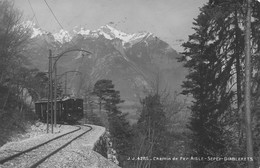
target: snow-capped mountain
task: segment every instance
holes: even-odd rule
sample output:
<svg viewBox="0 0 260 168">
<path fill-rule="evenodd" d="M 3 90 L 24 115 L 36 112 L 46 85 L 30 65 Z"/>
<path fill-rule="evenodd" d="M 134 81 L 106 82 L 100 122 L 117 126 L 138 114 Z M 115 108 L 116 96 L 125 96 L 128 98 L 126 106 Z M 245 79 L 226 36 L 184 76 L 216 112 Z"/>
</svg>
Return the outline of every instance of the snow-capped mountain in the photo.
<svg viewBox="0 0 260 168">
<path fill-rule="evenodd" d="M 38 27 L 36 27 L 36 24 L 34 22 L 30 21 L 26 21 L 22 23 L 22 25 L 24 28 L 28 28 L 31 29 L 32 34 L 31 35 L 32 39 L 33 38 L 37 36 L 41 36 L 45 34 L 47 34 L 49 33 L 43 30 Z"/>
<path fill-rule="evenodd" d="M 102 35 L 107 39 L 112 40 L 117 38 L 121 40 L 123 44 L 128 43 L 134 42 L 135 41 L 140 40 L 145 37 L 153 34 L 149 33 L 145 33 L 147 32 L 141 33 L 128 34 L 114 28 L 108 25 L 105 26 L 103 26 L 96 30 L 92 31 L 87 29 L 81 28 L 79 30 L 75 29 L 72 31 L 76 34 L 79 34 L 84 36 L 87 37 L 96 37 L 96 38 Z"/>
<path fill-rule="evenodd" d="M 155 81 L 159 76 L 161 88 L 166 88 L 169 90 L 178 90 L 183 79 L 186 73 L 181 64 L 177 62 L 178 53 L 168 44 L 149 32 L 142 32 L 131 34 L 125 33 L 110 26 L 106 25 L 96 30 L 89 30 L 86 28 L 76 28 L 70 32 L 63 30 L 55 34 L 37 33 L 38 29 L 33 29 L 35 35 L 32 38 L 32 43 L 27 47 L 30 54 L 30 59 L 33 66 L 45 71 L 47 70 L 48 60 L 48 50 L 52 49 L 54 55 L 73 47 L 84 49 L 92 52 L 94 54 L 83 57 L 82 58 L 83 52 L 72 52 L 58 61 L 58 75 L 69 70 L 77 70 L 81 72 L 83 76 L 79 77 L 72 73 L 69 77 L 70 81 L 69 84 L 71 88 L 70 90 L 77 94 L 83 92 L 87 86 L 93 84 L 100 79 L 111 79 L 115 85 L 116 89 L 120 90 L 122 98 L 128 102 L 139 101 L 138 97 L 146 90 L 152 88 Z"/>
<path fill-rule="evenodd" d="M 57 33 L 53 34 L 55 40 L 61 43 L 70 42 L 72 38 L 72 37 L 68 31 L 62 29 Z"/>
<path fill-rule="evenodd" d="M 67 31 L 62 29 L 58 32 L 53 34 L 54 38 L 56 41 L 61 43 L 70 42 L 75 35 L 81 35 L 85 37 L 86 38 L 88 37 L 93 38 L 97 38 L 101 35 L 103 35 L 106 39 L 110 40 L 117 39 L 115 38 L 122 40 L 123 45 L 127 43 L 133 44 L 140 41 L 144 38 L 146 38 L 154 35 L 151 33 L 145 32 L 141 32 L 132 34 L 128 34 L 114 28 L 108 25 L 105 25 L 96 30 L 89 30 L 85 28 L 82 27 L 73 29 L 72 32 Z M 26 25 L 32 29 L 32 38 L 43 35 L 43 34 L 47 34 L 47 32 L 38 28 L 36 28 L 34 23 L 28 21 L 27 20 Z"/>
</svg>

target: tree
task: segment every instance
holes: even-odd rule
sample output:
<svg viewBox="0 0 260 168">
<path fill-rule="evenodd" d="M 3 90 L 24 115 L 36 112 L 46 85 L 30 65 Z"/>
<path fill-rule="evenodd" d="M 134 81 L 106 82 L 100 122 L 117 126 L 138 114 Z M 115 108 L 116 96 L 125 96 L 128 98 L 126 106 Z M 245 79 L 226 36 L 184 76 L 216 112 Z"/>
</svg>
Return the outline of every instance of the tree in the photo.
<svg viewBox="0 0 260 168">
<path fill-rule="evenodd" d="M 243 115 L 243 85 L 244 83 L 242 70 L 245 68 L 244 59 L 244 35 L 245 1 L 225 0 L 221 1 L 215 0 L 210 0 L 208 4 L 204 5 L 199 16 L 195 19 L 194 26 L 195 33 L 190 36 L 188 42 L 183 44 L 185 51 L 180 61 L 185 62 L 184 66 L 188 68 L 190 73 L 186 76 L 186 80 L 183 84 L 183 94 L 191 94 L 194 99 L 192 107 L 191 105 L 192 115 L 190 123 L 190 128 L 193 132 L 193 150 L 200 155 L 244 155 L 245 147 L 245 143 Z M 259 63 L 256 56 L 259 54 L 259 10 L 255 10 L 252 21 L 252 35 L 251 39 L 254 64 L 253 63 L 254 79 L 258 74 L 258 70 Z M 252 92 L 256 96 L 258 84 L 255 79 L 251 86 Z M 260 10 L 258 1 L 254 1 L 252 7 Z M 197 167 L 204 167 L 207 163 L 203 164 L 197 165 Z M 253 100 L 259 100 L 255 96 Z"/>
<path fill-rule="evenodd" d="M 14 4 L 9 1 L 5 0 L 0 2 L 0 36 L 1 41 L 0 42 L 0 64 L 1 62 L 0 69 L 0 83 L 3 84 L 6 80 L 10 74 L 10 70 L 23 61 L 24 57 L 22 57 L 21 53 L 23 50 L 23 48 L 26 44 L 26 42 L 30 36 L 30 30 L 25 27 L 24 25 L 20 24 L 21 16 L 21 15 L 18 11 L 14 9 Z"/>
<path fill-rule="evenodd" d="M 23 49 L 27 41 L 30 36 L 30 31 L 24 26 L 20 23 L 21 15 L 18 11 L 14 9 L 14 4 L 9 1 L 5 0 L 0 2 L 0 87 L 2 91 L 1 94 L 1 102 L 0 102 L 2 112 L 7 106 L 9 100 L 10 102 L 12 95 L 10 94 L 15 94 L 13 88 L 14 84 L 17 80 L 15 78 L 16 74 L 15 74 L 17 70 L 21 67 L 26 59 L 22 54 Z"/>
<path fill-rule="evenodd" d="M 95 104 L 95 100 L 94 96 L 95 96 L 93 92 L 93 86 L 90 81 L 88 84 L 84 85 L 84 89 L 83 87 L 84 93 L 83 92 L 84 96 L 84 100 L 85 104 L 84 108 L 85 114 L 85 119 L 91 124 L 93 124 L 103 126 L 103 122 L 102 124 L 100 117 L 96 116 L 98 115 L 94 113 Z"/>
<path fill-rule="evenodd" d="M 31 84 L 34 86 L 34 90 L 32 90 L 32 92 L 36 91 L 34 100 L 36 100 L 42 98 L 47 98 L 48 96 L 48 82 L 49 80 L 47 74 L 43 72 L 36 72 L 36 73 L 32 81 L 31 80 Z M 31 95 L 33 95 L 32 93 Z"/>
<path fill-rule="evenodd" d="M 193 151 L 192 155 L 204 157 L 211 156 L 224 156 L 227 152 L 227 136 L 230 132 L 225 128 L 233 126 L 229 121 L 235 114 L 230 111 L 231 106 L 235 93 L 232 89 L 233 83 L 229 81 L 233 78 L 232 73 L 233 75 L 232 69 L 235 57 L 229 56 L 225 46 L 221 46 L 224 42 L 227 35 L 223 36 L 228 32 L 219 25 L 224 23 L 220 20 L 224 17 L 221 13 L 222 11 L 215 8 L 209 4 L 201 8 L 201 12 L 197 19 L 195 19 L 194 26 L 195 33 L 189 37 L 189 41 L 183 44 L 186 50 L 183 54 L 184 56 L 181 61 L 185 62 L 184 66 L 189 69 L 189 73 L 186 77 L 187 80 L 183 82 L 183 94 L 191 94 L 194 99 L 191 109 L 192 112 L 189 127 L 193 133 L 193 137 L 191 146 Z M 194 167 L 203 167 L 208 163 L 199 162 L 194 163 Z"/>
<path fill-rule="evenodd" d="M 163 158 L 164 157 L 169 156 L 167 150 L 168 146 L 166 146 L 167 132 L 165 112 L 164 109 L 161 96 L 157 93 L 154 94 L 150 94 L 144 98 L 141 102 L 142 105 L 141 114 L 136 126 L 137 130 L 135 138 L 137 138 L 135 148 L 135 156 L 140 157 L 145 156 L 149 159 L 145 160 L 137 160 L 134 166 L 139 168 L 154 167 L 165 167 L 168 161 L 157 161 L 153 160 L 153 157 Z"/>
<path fill-rule="evenodd" d="M 106 98 L 107 100 L 110 96 L 114 91 L 114 85 L 113 85 L 111 80 L 101 79 L 103 80 L 99 80 L 95 83 L 94 87 L 93 94 L 97 96 L 98 98 L 99 110 L 101 114 L 101 110 L 102 106 L 106 100 Z"/>
<path fill-rule="evenodd" d="M 118 156 L 119 165 L 123 167 L 125 167 L 127 158 L 131 156 L 132 142 L 133 135 L 132 130 L 129 123 L 125 118 L 127 114 L 121 114 L 123 113 L 116 108 L 113 108 L 108 115 L 109 128 L 109 132 L 111 136 L 112 144 L 113 149 L 115 149 Z"/>
<path fill-rule="evenodd" d="M 108 117 L 107 119 L 108 121 L 108 129 L 111 136 L 112 144 L 112 146 L 116 151 L 118 155 L 119 164 L 124 165 L 127 158 L 130 154 L 132 134 L 132 130 L 127 120 L 126 122 L 125 116 L 128 114 L 123 114 L 119 109 L 117 105 L 123 102 L 120 97 L 120 92 L 114 89 L 114 85 L 111 80 L 104 79 L 97 81 L 94 86 L 94 89 L 93 93 L 97 95 L 99 99 L 99 109 L 101 112 L 101 105 L 103 105 Z"/>
<path fill-rule="evenodd" d="M 245 39 L 245 108 L 246 124 L 247 144 L 247 156 L 250 157 L 254 157 L 253 150 L 252 134 L 251 117 L 251 85 L 251 47 L 250 41 L 251 35 L 251 0 L 247 0 L 247 7 L 246 14 L 247 12 L 246 19 Z M 253 168 L 254 166 L 254 162 L 248 162 L 248 166 L 249 168 Z"/>
</svg>

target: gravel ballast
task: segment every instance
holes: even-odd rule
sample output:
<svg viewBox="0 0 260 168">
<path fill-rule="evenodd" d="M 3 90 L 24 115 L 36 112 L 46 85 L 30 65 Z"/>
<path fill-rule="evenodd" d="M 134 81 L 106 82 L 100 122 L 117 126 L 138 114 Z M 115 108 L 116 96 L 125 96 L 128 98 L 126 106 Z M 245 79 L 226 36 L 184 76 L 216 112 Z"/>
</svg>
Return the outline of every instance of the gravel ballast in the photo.
<svg viewBox="0 0 260 168">
<path fill-rule="evenodd" d="M 88 126 L 92 126 L 92 130 L 77 140 L 73 142 L 54 156 L 44 162 L 39 168 L 49 168 L 47 167 L 61 168 L 66 167 L 64 168 L 69 168 L 73 167 L 78 168 L 118 168 L 120 167 L 111 162 L 93 150 L 96 143 L 99 139 L 105 132 L 105 128 L 100 126 L 90 125 Z"/>
<path fill-rule="evenodd" d="M 61 168 L 65 167 L 66 168 L 74 167 L 97 168 L 104 168 L 102 167 L 111 168 L 118 168 L 118 166 L 105 158 L 99 154 L 93 151 L 94 146 L 99 139 L 105 132 L 105 128 L 99 126 L 91 125 L 93 129 L 89 132 L 80 138 L 73 142 L 65 148 L 60 151 L 53 156 L 42 163 L 39 167 L 57 167 Z M 54 129 L 54 134 L 46 134 L 45 130 L 43 128 L 47 125 L 41 124 L 32 129 L 43 129 L 44 131 L 35 131 L 30 133 L 29 138 L 19 141 L 15 142 L 11 142 L 6 144 L 0 148 L 0 158 L 4 158 L 19 151 L 27 149 L 33 146 L 46 141 L 50 139 L 65 133 L 76 129 L 75 126 L 66 125 L 62 125 Z M 6 165 L 3 167 L 25 167 L 21 165 L 17 166 L 10 164 L 10 166 Z M 43 150 L 49 150 L 48 148 Z M 25 159 L 31 159 L 29 157 Z"/>
</svg>

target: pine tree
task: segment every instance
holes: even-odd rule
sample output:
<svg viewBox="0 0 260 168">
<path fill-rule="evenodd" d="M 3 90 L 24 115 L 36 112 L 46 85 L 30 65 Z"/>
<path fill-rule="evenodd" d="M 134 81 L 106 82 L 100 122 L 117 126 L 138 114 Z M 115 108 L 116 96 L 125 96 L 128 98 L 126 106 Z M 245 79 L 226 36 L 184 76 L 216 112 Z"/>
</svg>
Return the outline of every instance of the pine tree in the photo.
<svg viewBox="0 0 260 168">
<path fill-rule="evenodd" d="M 99 111 L 101 112 L 101 110 L 102 106 L 106 100 L 107 98 L 108 100 L 113 91 L 114 93 L 114 85 L 113 85 L 111 80 L 104 79 L 100 79 L 102 80 L 99 80 L 95 83 L 93 91 L 93 94 L 97 96 L 98 98 Z"/>
<path fill-rule="evenodd" d="M 183 44 L 185 48 L 184 56 L 180 59 L 189 70 L 190 72 L 183 84 L 184 94 L 192 94 L 194 101 L 191 108 L 192 112 L 190 127 L 193 132 L 193 142 L 192 146 L 195 153 L 203 156 L 210 155 L 243 155 L 245 150 L 244 124 L 242 110 L 243 112 L 243 85 L 244 81 L 243 77 L 244 61 L 244 31 L 245 5 L 243 0 L 210 0 L 208 4 L 201 8 L 201 12 L 197 19 L 195 19 L 194 26 L 195 33 L 189 37 L 189 41 Z M 252 39 L 253 67 L 254 71 L 253 76 L 252 91 L 255 104 L 257 104 L 258 97 L 258 84 L 259 60 L 257 56 L 259 53 L 259 22 L 260 10 L 258 1 L 254 1 L 253 6 L 254 10 L 252 22 Z M 204 165 L 198 165 L 199 168 Z M 203 144 L 202 142 L 209 142 Z M 258 123 L 259 120 L 254 122 Z"/>
<path fill-rule="evenodd" d="M 101 104 L 103 104 L 108 116 L 108 123 L 109 123 L 108 127 L 111 137 L 113 146 L 112 146 L 116 151 L 118 155 L 119 164 L 122 166 L 127 159 L 130 155 L 131 143 L 132 135 L 132 131 L 128 121 L 125 118 L 127 114 L 123 114 L 119 109 L 117 105 L 123 102 L 120 97 L 120 92 L 114 89 L 114 85 L 111 80 L 109 80 L 104 79 L 96 82 L 94 86 L 94 91 L 93 93 L 97 95 L 99 98 L 99 106 L 101 110 Z"/>
<path fill-rule="evenodd" d="M 189 41 L 183 44 L 186 50 L 183 58 L 181 61 L 185 61 L 185 65 L 189 70 L 189 75 L 185 76 L 187 80 L 183 82 L 183 94 L 191 94 L 194 99 L 193 104 L 191 107 L 192 112 L 189 127 L 193 133 L 193 137 L 191 147 L 193 152 L 192 155 L 195 156 L 205 157 L 210 156 L 222 156 L 226 153 L 225 128 L 225 122 L 222 120 L 226 120 L 225 116 L 234 95 L 234 92 L 231 90 L 227 92 L 229 88 L 229 79 L 231 72 L 231 66 L 233 60 L 220 58 L 219 52 L 219 45 L 222 39 L 216 36 L 216 32 L 214 32 L 214 17 L 217 15 L 216 10 L 212 10 L 212 6 L 206 5 L 201 9 L 201 13 L 195 21 L 194 26 L 195 33 L 189 37 Z M 200 162 L 195 162 L 193 167 L 203 167 L 208 163 Z M 221 30 L 219 36 L 224 33 Z"/>
</svg>

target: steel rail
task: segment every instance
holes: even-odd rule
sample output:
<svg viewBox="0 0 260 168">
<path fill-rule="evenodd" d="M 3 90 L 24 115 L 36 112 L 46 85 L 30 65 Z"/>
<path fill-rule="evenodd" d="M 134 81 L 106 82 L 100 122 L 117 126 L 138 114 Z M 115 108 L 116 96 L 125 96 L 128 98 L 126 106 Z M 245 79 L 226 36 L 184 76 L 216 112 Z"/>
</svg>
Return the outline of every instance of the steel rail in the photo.
<svg viewBox="0 0 260 168">
<path fill-rule="evenodd" d="M 93 129 L 91 126 L 85 125 L 81 125 L 84 126 L 89 127 L 90 129 L 73 138 L 73 139 L 69 141 L 60 147 L 53 151 L 51 153 L 44 157 L 40 160 L 38 161 L 34 164 L 29 167 L 30 168 L 35 168 L 44 162 L 44 161 L 52 156 L 67 146 L 75 140 L 79 138 Z"/>
<path fill-rule="evenodd" d="M 5 158 L 0 160 L 0 164 L 4 164 L 4 163 L 9 161 L 21 155 L 29 152 L 40 147 L 49 143 L 62 137 L 75 132 L 80 130 L 81 128 L 78 126 L 75 127 L 79 127 L 78 128 L 74 130 L 58 136 L 47 141 L 43 143 L 37 145 L 25 150 L 9 156 Z"/>
</svg>

